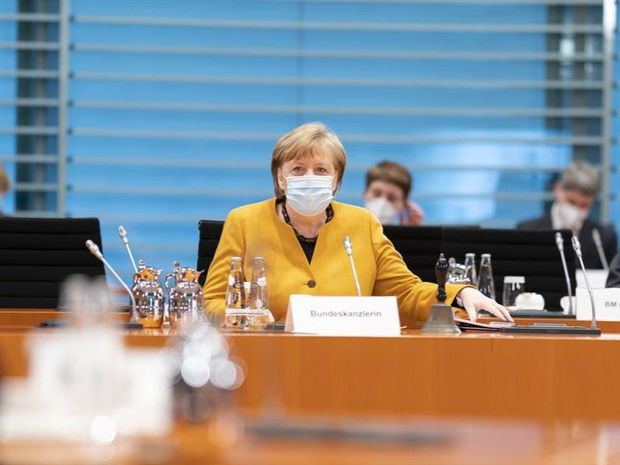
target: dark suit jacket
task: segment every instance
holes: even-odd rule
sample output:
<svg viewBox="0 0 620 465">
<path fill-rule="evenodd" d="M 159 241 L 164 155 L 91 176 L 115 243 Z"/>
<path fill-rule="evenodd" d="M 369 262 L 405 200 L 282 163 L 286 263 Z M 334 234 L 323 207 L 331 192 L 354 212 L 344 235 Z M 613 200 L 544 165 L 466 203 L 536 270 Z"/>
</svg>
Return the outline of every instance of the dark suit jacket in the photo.
<svg viewBox="0 0 620 465">
<path fill-rule="evenodd" d="M 616 255 L 610 264 L 610 268 L 608 278 L 606 283 L 606 287 L 620 287 L 620 254 L 616 254 Z"/>
<path fill-rule="evenodd" d="M 584 264 L 587 269 L 602 269 L 603 267 L 592 237 L 592 230 L 595 228 L 599 230 L 604 251 L 608 262 L 617 254 L 617 237 L 613 225 L 604 225 L 586 218 L 578 237 L 581 243 Z M 552 223 L 550 215 L 548 214 L 542 217 L 522 222 L 517 225 L 517 229 L 545 230 L 552 229 Z"/>
</svg>

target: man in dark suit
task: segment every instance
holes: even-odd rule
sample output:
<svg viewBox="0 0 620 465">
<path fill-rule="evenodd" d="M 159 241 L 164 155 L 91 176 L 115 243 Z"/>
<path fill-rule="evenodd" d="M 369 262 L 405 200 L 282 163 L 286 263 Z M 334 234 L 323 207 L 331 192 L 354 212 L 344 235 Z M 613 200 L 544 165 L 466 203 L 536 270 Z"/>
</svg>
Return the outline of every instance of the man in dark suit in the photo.
<svg viewBox="0 0 620 465">
<path fill-rule="evenodd" d="M 586 269 L 602 269 L 603 265 L 593 236 L 597 230 L 600 237 L 603 251 L 608 263 L 617 253 L 617 238 L 613 225 L 604 225 L 588 218 L 592 206 L 600 188 L 599 174 L 595 168 L 584 162 L 578 161 L 570 164 L 564 171 L 559 181 L 555 184 L 553 192 L 555 200 L 549 213 L 539 218 L 528 220 L 518 224 L 516 228 L 537 230 L 554 229 L 568 229 L 578 236 L 582 246 L 583 259 Z"/>
<path fill-rule="evenodd" d="M 609 273 L 608 278 L 606 283 L 606 287 L 620 287 L 620 254 L 616 254 L 610 265 Z"/>
</svg>

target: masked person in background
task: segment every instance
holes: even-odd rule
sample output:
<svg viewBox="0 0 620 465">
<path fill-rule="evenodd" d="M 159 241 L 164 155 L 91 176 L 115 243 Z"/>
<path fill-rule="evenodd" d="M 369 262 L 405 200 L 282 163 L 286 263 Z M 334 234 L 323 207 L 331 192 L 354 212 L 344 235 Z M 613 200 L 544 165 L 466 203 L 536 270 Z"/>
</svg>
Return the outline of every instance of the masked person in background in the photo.
<svg viewBox="0 0 620 465">
<path fill-rule="evenodd" d="M 245 276 L 251 276 L 253 257 L 264 257 L 269 289 L 270 310 L 276 320 L 284 321 L 290 294 L 337 296 L 357 295 L 356 285 L 343 241 L 346 235 L 351 239 L 361 296 L 396 296 L 401 313 L 417 320 L 426 320 L 432 303 L 436 301 L 437 285 L 422 281 L 407 268 L 401 256 L 383 233 L 382 225 L 369 210 L 333 200 L 342 182 L 347 160 L 345 150 L 338 136 L 319 123 L 308 123 L 293 129 L 278 140 L 272 153 L 271 166 L 275 196 L 264 201 L 236 208 L 228 214 L 216 252 L 209 268 L 204 289 L 205 310 L 211 317 L 222 318 L 225 312 L 225 300 L 231 257 L 241 257 Z M 448 283 L 446 303 L 461 305 L 474 320 L 477 310 L 484 309 L 502 319 L 511 320 L 507 310 L 472 287 Z"/>
<path fill-rule="evenodd" d="M 412 188 L 412 177 L 408 170 L 403 166 L 397 163 L 389 161 L 384 161 L 368 169 L 366 176 L 366 188 L 364 194 L 365 207 L 375 215 L 383 225 L 404 225 L 415 226 L 422 225 L 424 221 L 424 213 L 420 206 L 408 199 Z"/>
<path fill-rule="evenodd" d="M 10 182 L 7 174 L 2 166 L 0 166 L 0 216 L 2 216 L 5 209 L 4 200 L 6 192 L 10 189 Z"/>
<path fill-rule="evenodd" d="M 617 239 L 613 225 L 604 225 L 588 218 L 590 212 L 600 188 L 599 174 L 595 168 L 586 162 L 577 161 L 570 164 L 563 172 L 559 181 L 555 184 L 553 192 L 555 200 L 549 213 L 542 217 L 522 222 L 516 228 L 521 229 L 541 230 L 550 229 L 570 229 L 581 241 L 584 264 L 587 269 L 599 269 L 603 268 L 592 231 L 597 230 L 600 235 L 602 247 L 608 263 L 613 258 L 617 251 Z"/>
</svg>

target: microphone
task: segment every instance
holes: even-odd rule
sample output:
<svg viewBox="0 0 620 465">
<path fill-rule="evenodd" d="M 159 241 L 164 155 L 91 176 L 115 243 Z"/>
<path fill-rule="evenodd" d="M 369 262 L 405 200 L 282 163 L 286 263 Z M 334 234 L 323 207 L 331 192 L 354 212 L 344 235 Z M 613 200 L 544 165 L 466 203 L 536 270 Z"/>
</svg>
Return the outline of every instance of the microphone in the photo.
<svg viewBox="0 0 620 465">
<path fill-rule="evenodd" d="M 555 238 L 555 242 L 560 254 L 564 273 L 565 277 L 566 283 L 569 299 L 569 308 L 568 315 L 574 315 L 572 288 L 564 251 L 564 241 L 561 233 L 556 231 Z"/>
<path fill-rule="evenodd" d="M 358 296 L 362 296 L 355 265 L 352 252 L 352 244 L 349 236 L 344 236 L 344 244 L 345 250 L 349 258 L 352 271 L 357 290 Z"/>
<path fill-rule="evenodd" d="M 595 245 L 602 265 L 604 270 L 609 272 L 609 267 L 602 243 L 600 232 L 597 228 L 593 228 L 592 233 L 592 238 Z"/>
<path fill-rule="evenodd" d="M 129 243 L 127 236 L 127 233 L 122 224 L 118 228 L 118 232 L 120 237 L 124 244 L 132 264 L 135 273 L 139 272 L 138 271 L 133 255 L 130 248 Z"/>
<path fill-rule="evenodd" d="M 576 254 L 579 261 L 580 267 L 583 273 L 590 299 L 592 312 L 591 329 L 597 329 L 596 318 L 595 304 L 594 297 L 593 293 L 584 264 L 582 256 L 581 245 L 579 239 L 574 234 L 572 237 L 572 246 Z"/>
<path fill-rule="evenodd" d="M 116 279 L 122 286 L 129 295 L 131 302 L 132 308 L 132 312 L 130 322 L 132 324 L 139 324 L 137 313 L 137 306 L 135 298 L 130 288 L 124 282 L 119 275 L 111 265 L 107 262 L 98 246 L 91 240 L 87 240 L 85 244 L 89 251 L 105 265 L 110 271 Z"/>
</svg>

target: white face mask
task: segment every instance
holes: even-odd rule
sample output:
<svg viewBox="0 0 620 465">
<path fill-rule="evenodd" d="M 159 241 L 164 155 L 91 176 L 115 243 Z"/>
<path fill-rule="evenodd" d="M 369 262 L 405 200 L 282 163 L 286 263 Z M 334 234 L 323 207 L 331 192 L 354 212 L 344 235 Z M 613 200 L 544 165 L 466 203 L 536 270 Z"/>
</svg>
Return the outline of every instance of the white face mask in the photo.
<svg viewBox="0 0 620 465">
<path fill-rule="evenodd" d="M 554 215 L 557 222 L 558 223 L 553 226 L 562 229 L 569 229 L 575 232 L 580 230 L 584 222 L 588 215 L 588 211 L 581 209 L 570 203 L 558 201 L 554 203 L 552 210 L 555 210 Z"/>
<path fill-rule="evenodd" d="M 330 176 L 323 176 L 308 175 L 304 176 L 296 176 L 286 177 L 286 197 L 287 205 L 301 215 L 309 217 L 317 215 L 326 209 L 333 198 L 332 184 L 333 178 Z"/>
<path fill-rule="evenodd" d="M 371 211 L 379 220 L 384 225 L 396 225 L 400 224 L 399 216 L 398 212 L 389 201 L 382 197 L 378 197 L 366 202 L 365 207 Z"/>
</svg>

